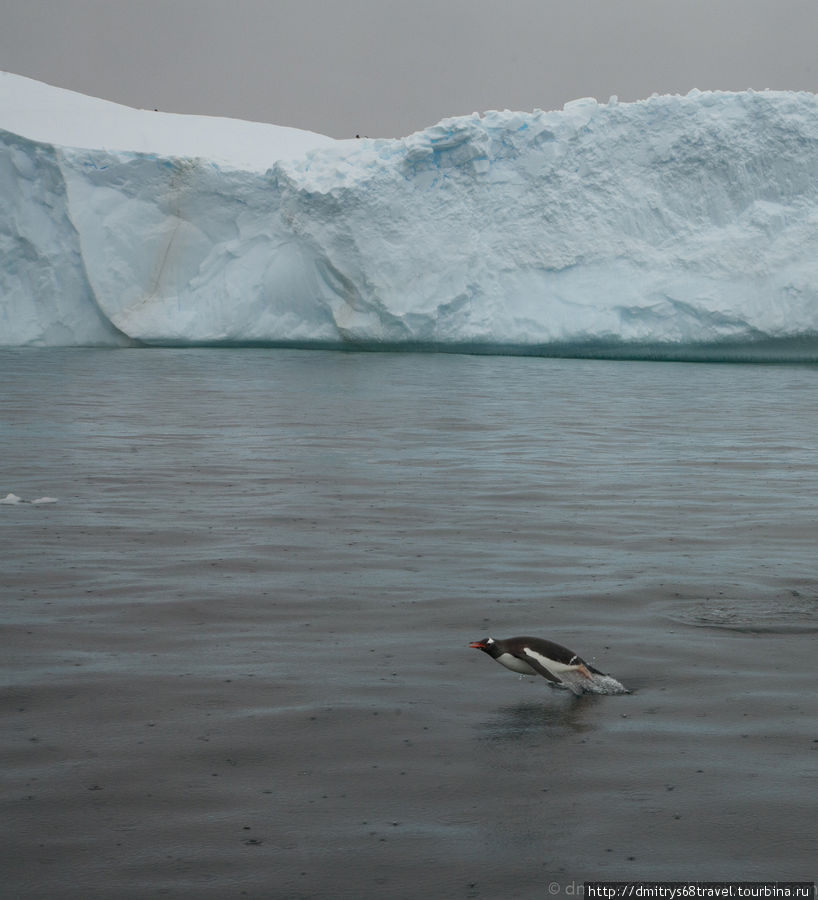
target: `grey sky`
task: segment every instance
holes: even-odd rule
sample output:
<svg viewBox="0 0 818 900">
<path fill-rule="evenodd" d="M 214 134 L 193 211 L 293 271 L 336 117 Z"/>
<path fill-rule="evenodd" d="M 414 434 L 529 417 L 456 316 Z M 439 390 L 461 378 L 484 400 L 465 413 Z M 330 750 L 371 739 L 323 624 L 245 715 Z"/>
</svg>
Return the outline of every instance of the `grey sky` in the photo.
<svg viewBox="0 0 818 900">
<path fill-rule="evenodd" d="M 338 137 L 404 135 L 449 116 L 493 109 L 553 109 L 576 97 L 638 99 L 656 92 L 686 93 L 690 89 L 818 89 L 818 2 L 809 0 L 420 0 L 0 0 L 0 69 L 133 106 L 252 119 L 314 130 Z"/>
</svg>

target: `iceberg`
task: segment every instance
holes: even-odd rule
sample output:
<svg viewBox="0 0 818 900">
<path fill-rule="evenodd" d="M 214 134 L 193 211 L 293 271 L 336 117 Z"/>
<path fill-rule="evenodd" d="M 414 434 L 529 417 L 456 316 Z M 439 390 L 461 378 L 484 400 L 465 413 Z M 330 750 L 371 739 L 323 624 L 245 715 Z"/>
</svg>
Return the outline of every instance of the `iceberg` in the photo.
<svg viewBox="0 0 818 900">
<path fill-rule="evenodd" d="M 0 346 L 282 346 L 345 349 L 397 349 L 638 358 L 818 362 L 818 96 L 799 92 L 698 92 L 625 103 L 579 99 L 556 111 L 493 111 L 448 119 L 405 138 L 343 140 L 280 126 L 132 109 L 0 72 Z"/>
</svg>

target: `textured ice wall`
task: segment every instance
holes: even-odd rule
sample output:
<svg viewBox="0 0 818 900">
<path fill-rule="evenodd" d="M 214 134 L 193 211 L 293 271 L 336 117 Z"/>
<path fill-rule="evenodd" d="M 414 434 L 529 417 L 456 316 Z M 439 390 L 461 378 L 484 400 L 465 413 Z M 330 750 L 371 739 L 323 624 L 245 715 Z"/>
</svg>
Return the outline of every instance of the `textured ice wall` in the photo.
<svg viewBox="0 0 818 900">
<path fill-rule="evenodd" d="M 79 237 L 69 215 L 65 182 L 54 146 L 40 144 L 0 131 L 0 345 L 36 345 L 117 344 L 129 342 L 98 308 L 83 265 Z"/>
<path fill-rule="evenodd" d="M 333 141 L 312 134 L 300 152 L 272 156 L 264 172 L 236 134 L 234 160 L 224 150 L 197 157 L 68 147 L 0 133 L 0 196 L 11 199 L 0 211 L 0 344 L 160 343 L 246 343 L 482 350 L 681 358 L 818 359 L 818 98 L 810 93 L 694 93 L 624 104 L 579 100 L 556 112 L 498 112 L 451 119 L 402 140 Z M 174 128 L 183 130 L 189 117 L 175 116 Z"/>
</svg>

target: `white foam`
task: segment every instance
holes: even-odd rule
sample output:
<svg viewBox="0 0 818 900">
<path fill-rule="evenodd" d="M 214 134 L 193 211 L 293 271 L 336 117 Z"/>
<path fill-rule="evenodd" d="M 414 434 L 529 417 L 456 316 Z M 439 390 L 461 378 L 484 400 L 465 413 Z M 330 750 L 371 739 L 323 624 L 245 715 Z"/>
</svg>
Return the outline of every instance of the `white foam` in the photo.
<svg viewBox="0 0 818 900">
<path fill-rule="evenodd" d="M 559 674 L 566 688 L 578 696 L 584 693 L 605 694 L 627 694 L 631 692 L 613 676 L 592 673 L 590 680 L 577 672 L 564 672 Z"/>
</svg>

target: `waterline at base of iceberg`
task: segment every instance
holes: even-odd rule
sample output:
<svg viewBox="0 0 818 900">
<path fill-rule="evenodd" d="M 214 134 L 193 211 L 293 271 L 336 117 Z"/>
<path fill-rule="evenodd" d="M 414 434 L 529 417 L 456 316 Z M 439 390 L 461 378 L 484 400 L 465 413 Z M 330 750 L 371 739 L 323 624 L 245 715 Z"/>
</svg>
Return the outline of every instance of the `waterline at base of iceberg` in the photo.
<svg viewBox="0 0 818 900">
<path fill-rule="evenodd" d="M 409 353 L 445 353 L 470 355 L 525 356 L 531 357 L 645 361 L 773 364 L 818 364 L 818 334 L 799 338 L 761 339 L 754 341 L 735 340 L 718 343 L 681 344 L 677 343 L 629 343 L 618 341 L 567 342 L 548 344 L 519 344 L 484 342 L 391 342 L 358 340 L 332 341 L 238 341 L 234 340 L 197 342 L 155 340 L 132 344 L 131 348 L 148 348 L 277 349 L 358 352 Z"/>
</svg>

